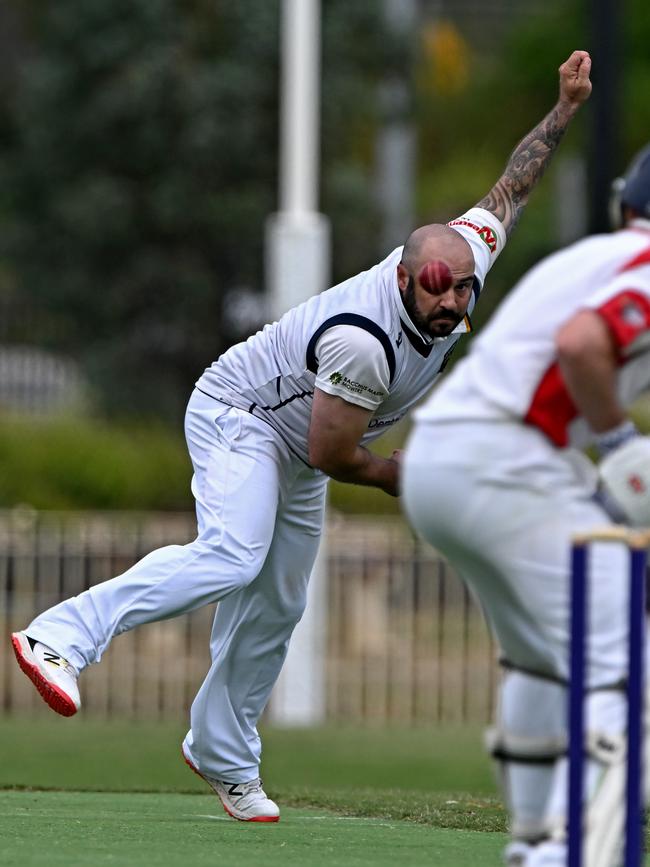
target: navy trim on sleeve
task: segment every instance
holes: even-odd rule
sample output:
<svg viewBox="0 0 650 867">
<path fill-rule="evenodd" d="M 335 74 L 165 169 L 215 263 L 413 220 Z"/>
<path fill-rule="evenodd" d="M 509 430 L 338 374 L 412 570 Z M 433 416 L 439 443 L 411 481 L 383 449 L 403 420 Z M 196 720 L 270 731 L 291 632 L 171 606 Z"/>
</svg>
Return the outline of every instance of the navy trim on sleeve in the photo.
<svg viewBox="0 0 650 867">
<path fill-rule="evenodd" d="M 306 352 L 306 359 L 307 369 L 314 373 L 318 372 L 318 364 L 315 353 L 317 342 L 324 332 L 330 328 L 340 325 L 350 325 L 361 328 L 377 338 L 381 344 L 385 352 L 390 374 L 390 383 L 392 384 L 396 367 L 395 354 L 390 340 L 386 333 L 372 320 L 362 315 L 349 313 L 342 313 L 329 318 L 323 322 L 313 334 L 308 344 Z"/>
<path fill-rule="evenodd" d="M 473 280 L 473 284 L 472 289 L 475 299 L 475 303 L 479 299 L 481 292 L 481 286 L 480 282 L 474 274 Z"/>
</svg>

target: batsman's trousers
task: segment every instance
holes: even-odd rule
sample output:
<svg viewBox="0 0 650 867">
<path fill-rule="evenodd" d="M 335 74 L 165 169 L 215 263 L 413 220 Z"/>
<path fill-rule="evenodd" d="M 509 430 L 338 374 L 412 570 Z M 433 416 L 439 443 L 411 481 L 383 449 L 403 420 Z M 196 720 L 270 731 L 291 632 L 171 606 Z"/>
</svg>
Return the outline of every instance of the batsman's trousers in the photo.
<svg viewBox="0 0 650 867">
<path fill-rule="evenodd" d="M 410 523 L 451 561 L 477 596 L 507 660 L 518 668 L 565 680 L 568 674 L 570 552 L 572 535 L 611 524 L 611 519 L 593 499 L 595 484 L 592 467 L 579 453 L 556 448 L 538 431 L 521 423 L 476 421 L 472 423 L 419 423 L 411 436 L 403 462 L 403 498 Z M 593 544 L 590 548 L 589 638 L 588 647 L 590 686 L 619 685 L 626 671 L 628 568 L 626 551 L 619 545 Z"/>
<path fill-rule="evenodd" d="M 611 524 L 611 520 L 594 498 L 595 470 L 580 453 L 554 447 L 538 430 L 520 423 L 472 420 L 467 422 L 418 422 L 403 458 L 402 487 L 405 507 L 411 524 L 454 565 L 478 599 L 511 671 L 501 683 L 496 728 L 506 744 L 511 737 L 524 753 L 537 743 L 552 753 L 566 736 L 566 691 L 556 686 L 569 680 L 571 537 Z M 623 545 L 595 543 L 590 548 L 588 609 L 586 726 L 593 738 L 620 738 L 625 732 L 625 700 L 620 688 L 627 673 L 628 552 Z M 503 760 L 500 767 L 513 830 L 519 835 L 537 837 L 566 826 L 567 762 L 559 750 L 553 763 L 541 764 Z M 587 777 L 592 794 L 604 766 L 590 758 Z"/>
<path fill-rule="evenodd" d="M 229 407 L 195 390 L 187 408 L 185 432 L 193 467 L 192 491 L 196 501 L 198 537 L 188 545 L 171 545 L 152 552 L 126 572 L 56 606 L 36 618 L 25 630 L 29 636 L 53 648 L 79 671 L 98 661 L 113 637 L 142 624 L 173 617 L 218 600 L 210 644 L 212 664 L 191 708 L 191 728 L 187 740 L 192 755 L 202 773 L 230 782 L 245 782 L 259 776 L 261 745 L 256 726 L 285 659 L 290 637 L 305 608 L 307 585 L 316 556 L 322 527 L 327 476 L 309 467 L 291 453 L 282 439 L 268 424 L 239 409 Z"/>
</svg>

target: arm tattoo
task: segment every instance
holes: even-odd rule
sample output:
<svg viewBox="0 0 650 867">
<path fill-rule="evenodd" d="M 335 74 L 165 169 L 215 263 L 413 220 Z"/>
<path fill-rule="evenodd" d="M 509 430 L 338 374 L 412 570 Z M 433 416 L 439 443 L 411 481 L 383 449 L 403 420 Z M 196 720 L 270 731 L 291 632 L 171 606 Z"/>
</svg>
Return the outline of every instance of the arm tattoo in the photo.
<svg viewBox="0 0 650 867">
<path fill-rule="evenodd" d="M 569 118 L 562 116 L 556 106 L 519 144 L 513 152 L 502 175 L 486 197 L 476 205 L 493 213 L 503 224 L 508 237 L 515 227 L 526 204 L 530 193 L 542 176 L 566 129 Z"/>
</svg>

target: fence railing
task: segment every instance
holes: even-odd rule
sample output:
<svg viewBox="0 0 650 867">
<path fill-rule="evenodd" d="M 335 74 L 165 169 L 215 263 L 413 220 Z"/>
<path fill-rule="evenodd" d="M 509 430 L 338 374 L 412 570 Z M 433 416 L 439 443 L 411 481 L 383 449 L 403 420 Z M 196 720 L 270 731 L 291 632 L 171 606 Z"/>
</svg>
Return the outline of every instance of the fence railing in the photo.
<svg viewBox="0 0 650 867">
<path fill-rule="evenodd" d="M 401 520 L 330 515 L 327 537 L 328 614 L 326 674 L 327 716 L 331 721 L 414 724 L 447 721 L 486 721 L 491 714 L 497 674 L 494 648 L 478 609 L 465 588 L 435 551 L 414 538 Z M 192 514 L 88 513 L 36 513 L 26 509 L 0 513 L 0 625 L 4 639 L 0 643 L 0 680 L 4 713 L 22 714 L 41 711 L 42 703 L 15 663 L 8 638 L 10 631 L 22 628 L 38 613 L 57 602 L 120 573 L 145 554 L 165 544 L 189 542 L 196 530 Z M 209 665 L 208 641 L 214 605 L 187 615 L 142 627 L 116 638 L 99 665 L 85 670 L 81 682 L 84 713 L 106 717 L 183 719 Z"/>
<path fill-rule="evenodd" d="M 77 364 L 71 359 L 35 346 L 25 345 L 0 345 L 0 407 L 4 412 L 9 411 L 25 414 L 74 413 L 87 407 L 89 398 L 88 387 Z"/>
</svg>

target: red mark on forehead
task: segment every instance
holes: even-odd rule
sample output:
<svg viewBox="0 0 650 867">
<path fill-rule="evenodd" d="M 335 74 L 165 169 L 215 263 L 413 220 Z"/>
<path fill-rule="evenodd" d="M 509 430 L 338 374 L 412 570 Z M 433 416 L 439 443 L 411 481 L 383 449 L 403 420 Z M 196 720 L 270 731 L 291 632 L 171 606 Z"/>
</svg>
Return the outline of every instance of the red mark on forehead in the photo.
<svg viewBox="0 0 650 867">
<path fill-rule="evenodd" d="M 428 261 L 423 267 L 418 274 L 418 281 L 425 290 L 440 294 L 445 292 L 450 288 L 453 283 L 453 275 L 447 263 L 439 259 Z"/>
</svg>

